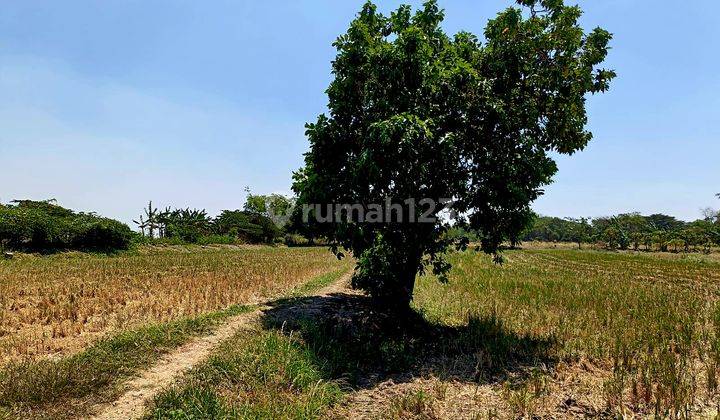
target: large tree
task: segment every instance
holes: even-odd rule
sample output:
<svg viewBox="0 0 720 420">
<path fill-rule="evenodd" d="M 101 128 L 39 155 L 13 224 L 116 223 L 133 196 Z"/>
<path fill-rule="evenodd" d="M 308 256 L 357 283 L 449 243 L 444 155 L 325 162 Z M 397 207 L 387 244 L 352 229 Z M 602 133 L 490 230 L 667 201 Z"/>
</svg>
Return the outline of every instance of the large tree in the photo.
<svg viewBox="0 0 720 420">
<path fill-rule="evenodd" d="M 366 207 L 384 202 L 403 203 L 410 198 L 453 199 L 453 207 L 469 226 L 481 234 L 481 250 L 496 254 L 503 240 L 517 238 L 531 214 L 529 204 L 536 199 L 558 170 L 549 153 L 571 154 L 584 148 L 592 136 L 586 129 L 586 95 L 607 90 L 615 72 L 598 68 L 606 56 L 611 33 L 599 28 L 586 34 L 578 24 L 581 9 L 564 5 L 562 0 L 518 0 L 519 7 L 509 8 L 487 23 L 483 40 L 466 31 L 450 37 L 441 28 L 444 14 L 432 0 L 414 14 L 409 6 L 402 6 L 389 16 L 382 15 L 371 2 L 366 3 L 345 34 L 336 39 L 337 56 L 332 64 L 334 79 L 327 90 L 330 111 L 306 126 L 310 149 L 305 158 L 305 167 L 296 173 L 294 187 L 301 204 L 356 203 Z M 442 217 L 431 223 L 414 223 L 409 219 L 413 209 L 403 205 L 403 222 L 372 223 L 347 217 L 336 223 L 316 223 L 340 255 L 342 247 L 352 251 L 358 262 L 352 283 L 392 308 L 406 307 L 411 300 L 416 275 L 431 266 L 440 275 L 450 268 L 441 255 L 449 244 L 443 237 L 448 225 Z M 440 213 L 440 205 L 429 215 Z"/>
</svg>

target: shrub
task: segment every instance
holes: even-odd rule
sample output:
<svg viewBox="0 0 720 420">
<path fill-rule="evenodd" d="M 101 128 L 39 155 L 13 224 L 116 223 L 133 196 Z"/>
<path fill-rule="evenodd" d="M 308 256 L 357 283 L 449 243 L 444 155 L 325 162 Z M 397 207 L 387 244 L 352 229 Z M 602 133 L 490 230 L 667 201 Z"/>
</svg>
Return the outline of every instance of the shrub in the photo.
<svg viewBox="0 0 720 420">
<path fill-rule="evenodd" d="M 133 238 L 133 234 L 128 226 L 115 220 L 100 217 L 91 213 L 77 213 L 52 203 L 52 201 L 36 201 L 25 200 L 13 202 L 14 205 L 0 205 L 0 243 L 12 249 L 35 251 L 43 251 L 67 249 L 115 250 L 128 248 Z"/>
<path fill-rule="evenodd" d="M 280 231 L 271 219 L 261 214 L 255 212 L 235 210 L 234 211 L 226 210 L 214 219 L 215 234 L 231 236 L 238 238 L 251 243 L 271 243 L 280 235 Z"/>
<path fill-rule="evenodd" d="M 304 246 L 308 244 L 309 243 L 308 239 L 307 239 L 300 235 L 287 233 L 289 234 L 284 235 L 283 241 L 285 245 L 290 247 L 293 246 Z"/>
<path fill-rule="evenodd" d="M 83 224 L 73 240 L 73 247 L 80 249 L 127 249 L 132 240 L 133 233 L 127 225 L 115 220 L 104 218 L 94 218 Z"/>
</svg>

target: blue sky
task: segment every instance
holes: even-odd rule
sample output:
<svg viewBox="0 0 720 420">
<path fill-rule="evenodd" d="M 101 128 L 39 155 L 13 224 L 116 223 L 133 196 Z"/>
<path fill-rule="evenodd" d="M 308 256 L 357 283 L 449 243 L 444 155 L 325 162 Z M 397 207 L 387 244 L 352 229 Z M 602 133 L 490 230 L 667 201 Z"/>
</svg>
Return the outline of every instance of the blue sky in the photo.
<svg viewBox="0 0 720 420">
<path fill-rule="evenodd" d="M 334 38 L 344 31 L 363 1 L 169 1 L 135 0 L 81 1 L 0 0 L 0 200 L 57 198 L 61 204 L 78 210 L 93 211 L 129 222 L 150 198 L 158 205 L 201 207 L 213 214 L 222 209 L 242 207 L 245 185 L 260 193 L 290 191 L 290 174 L 302 164 L 302 154 L 307 148 L 303 125 L 325 110 Z M 702 0 L 666 6 L 650 0 L 580 0 L 585 28 L 601 25 L 615 34 L 607 66 L 619 72 L 609 93 L 589 98 L 588 108 L 594 139 L 584 152 L 559 159 L 560 172 L 534 207 L 539 213 L 563 216 L 598 216 L 630 211 L 670 213 L 688 221 L 697 218 L 701 207 L 720 205 L 713 193 L 720 192 L 720 54 L 720 20 L 713 2 Z M 495 0 L 440 0 L 446 11 L 445 29 L 452 34 L 462 29 L 481 34 L 487 20 L 512 2 Z M 421 2 L 377 1 L 381 10 L 388 12 L 403 2 L 417 5 Z"/>
</svg>

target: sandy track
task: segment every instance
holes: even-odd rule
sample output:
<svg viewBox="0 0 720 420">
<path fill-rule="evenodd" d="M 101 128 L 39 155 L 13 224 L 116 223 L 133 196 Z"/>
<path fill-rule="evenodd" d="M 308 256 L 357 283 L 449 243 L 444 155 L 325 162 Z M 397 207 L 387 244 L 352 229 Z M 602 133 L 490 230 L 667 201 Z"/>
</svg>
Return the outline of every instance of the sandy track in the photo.
<svg viewBox="0 0 720 420">
<path fill-rule="evenodd" d="M 93 419 L 115 419 L 119 420 L 136 419 L 142 417 L 147 403 L 165 388 L 171 385 L 184 373 L 209 357 L 219 344 L 241 331 L 256 326 L 262 311 L 269 308 L 265 305 L 259 305 L 257 309 L 252 312 L 242 314 L 232 317 L 224 324 L 215 330 L 212 334 L 194 339 L 160 358 L 155 364 L 135 378 L 127 382 L 124 386 L 124 393 L 120 398 L 108 404 L 99 405 L 92 411 L 96 413 Z M 343 290 L 348 282 L 351 273 L 349 272 L 332 284 L 320 290 L 315 295 L 320 296 L 332 294 Z"/>
</svg>

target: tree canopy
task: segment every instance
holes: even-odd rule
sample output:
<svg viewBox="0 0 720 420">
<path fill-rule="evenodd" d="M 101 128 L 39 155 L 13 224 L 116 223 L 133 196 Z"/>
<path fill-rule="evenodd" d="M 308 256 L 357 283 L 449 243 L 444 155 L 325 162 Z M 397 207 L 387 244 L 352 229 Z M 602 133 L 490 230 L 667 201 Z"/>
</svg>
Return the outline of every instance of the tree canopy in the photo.
<svg viewBox="0 0 720 420">
<path fill-rule="evenodd" d="M 332 64 L 334 79 L 327 90 L 329 113 L 306 125 L 310 146 L 303 168 L 295 174 L 294 188 L 301 204 L 358 203 L 364 206 L 389 201 L 402 204 L 409 198 L 439 200 L 449 197 L 462 220 L 480 234 L 482 251 L 495 254 L 503 241 L 517 237 L 531 217 L 529 204 L 540 195 L 558 169 L 549 153 L 571 154 L 584 148 L 592 136 L 586 129 L 585 95 L 607 90 L 615 72 L 599 68 L 606 56 L 611 34 L 599 27 L 586 34 L 578 24 L 581 9 L 564 5 L 562 0 L 522 0 L 487 23 L 483 40 L 468 31 L 448 36 L 441 27 L 445 12 L 432 0 L 415 12 L 403 5 L 389 16 L 382 15 L 371 1 L 366 3 L 346 32 L 336 40 L 337 57 Z M 409 206 L 403 206 L 404 222 L 372 223 L 347 219 L 317 226 L 341 254 L 340 248 L 350 249 L 359 260 L 352 284 L 393 307 L 406 305 L 411 299 L 416 274 L 429 266 L 441 274 L 449 268 L 441 256 L 449 243 L 441 238 L 448 226 L 440 217 L 433 223 L 411 223 Z M 431 217 L 442 211 L 440 206 L 430 210 Z"/>
<path fill-rule="evenodd" d="M 244 206 L 245 211 L 259 214 L 270 218 L 278 227 L 282 227 L 289 222 L 292 213 L 295 205 L 294 199 L 275 193 L 267 195 L 262 195 L 252 194 L 248 188 L 247 193 L 246 202 Z"/>
</svg>

